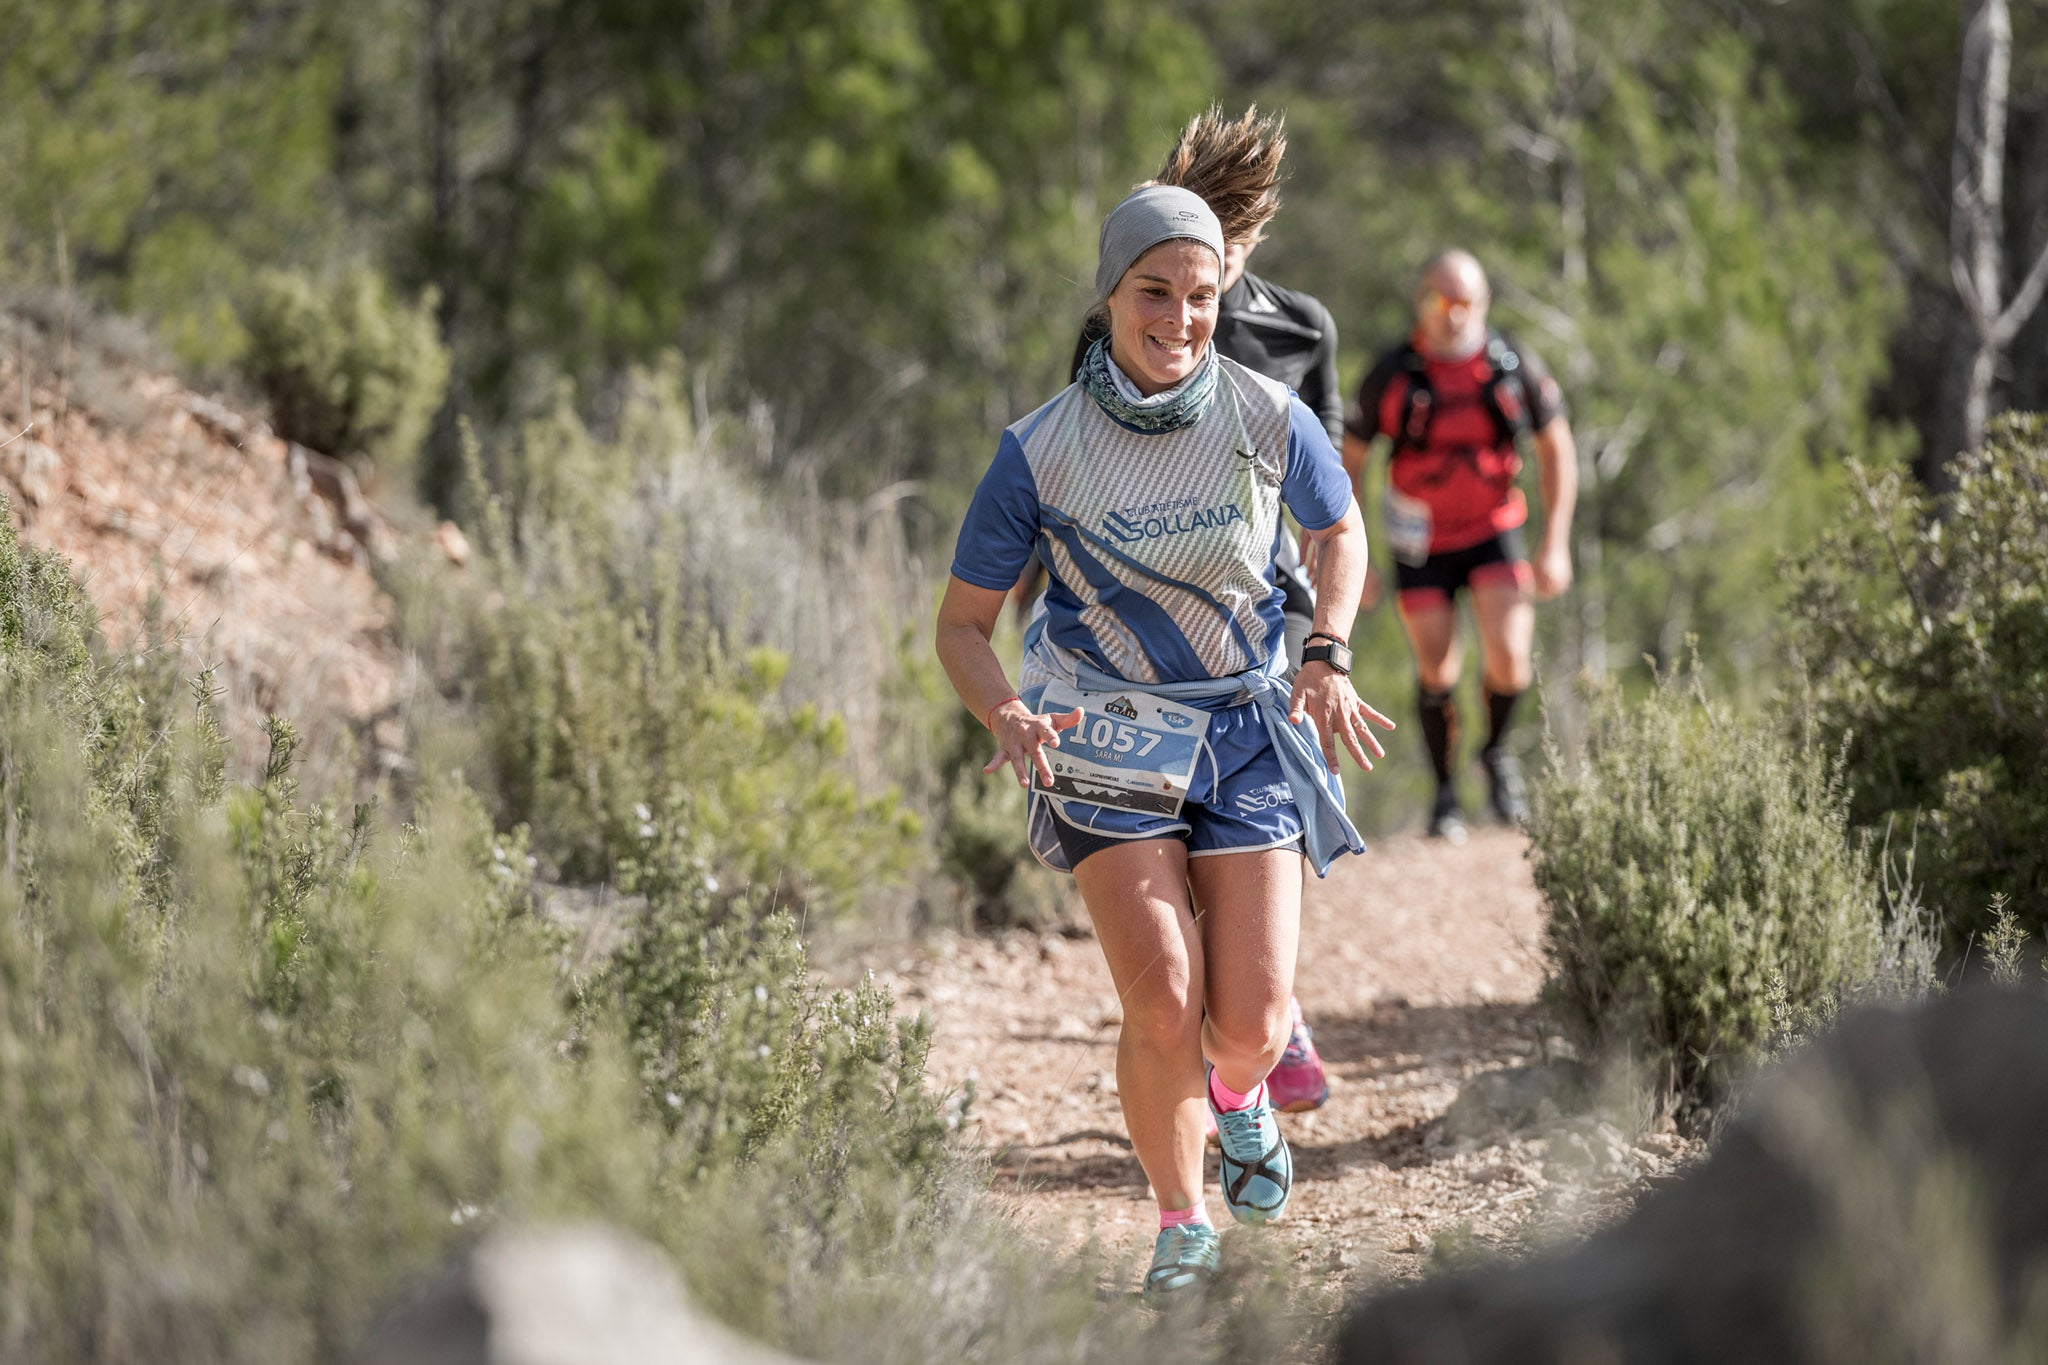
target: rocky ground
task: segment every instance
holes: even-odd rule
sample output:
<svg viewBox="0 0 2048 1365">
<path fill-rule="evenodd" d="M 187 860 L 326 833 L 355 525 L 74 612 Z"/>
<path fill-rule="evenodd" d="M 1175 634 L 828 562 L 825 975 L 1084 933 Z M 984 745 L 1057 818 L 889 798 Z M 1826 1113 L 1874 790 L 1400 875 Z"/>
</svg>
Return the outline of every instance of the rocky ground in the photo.
<svg viewBox="0 0 2048 1365">
<path fill-rule="evenodd" d="M 238 756 L 259 766 L 266 748 L 258 729 L 264 714 L 287 714 L 306 731 L 308 753 L 330 754 L 373 779 L 403 762 L 405 701 L 411 687 L 410 667 L 394 638 L 391 601 L 377 581 L 377 569 L 400 553 L 402 538 L 424 543 L 426 529 L 395 530 L 368 500 L 349 466 L 278 438 L 267 426 L 179 383 L 125 325 L 49 307 L 0 307 L 0 492 L 23 539 L 68 557 L 101 613 L 101 631 L 115 646 L 134 643 L 151 608 L 186 672 L 212 667 Z"/>
<path fill-rule="evenodd" d="M 1694 1147 L 1673 1134 L 1597 1114 L 1589 1101 L 1554 1088 L 1560 1048 L 1535 1000 L 1542 976 L 1539 906 L 1518 832 L 1494 828 L 1457 847 L 1407 834 L 1379 840 L 1365 858 L 1344 859 L 1307 892 L 1298 990 L 1333 1085 L 1323 1109 L 1282 1119 L 1296 1160 L 1297 1185 L 1288 1216 L 1271 1234 L 1321 1282 L 1345 1288 L 1580 1232 L 1687 1159 Z M 1156 1223 L 1147 1184 L 1125 1137 L 1113 1078 L 1118 999 L 1092 937 L 1021 936 L 938 940 L 882 973 L 904 1009 L 925 1009 L 937 1025 L 931 1072 L 939 1086 L 973 1088 L 967 1127 L 989 1150 L 1022 1219 L 1055 1244 L 1073 1246 L 1095 1237 L 1117 1252 L 1148 1250 Z M 1210 1214 L 1220 1227 L 1231 1225 L 1216 1189 L 1211 1155 Z"/>
</svg>

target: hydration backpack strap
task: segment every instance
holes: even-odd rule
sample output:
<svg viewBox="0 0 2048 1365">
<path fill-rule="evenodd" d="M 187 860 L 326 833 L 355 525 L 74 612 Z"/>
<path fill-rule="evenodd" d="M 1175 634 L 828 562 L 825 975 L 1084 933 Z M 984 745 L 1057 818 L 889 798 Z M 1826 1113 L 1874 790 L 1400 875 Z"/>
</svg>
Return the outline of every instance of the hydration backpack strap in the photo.
<svg viewBox="0 0 2048 1365">
<path fill-rule="evenodd" d="M 1427 361 L 1413 345 L 1409 344 L 1402 349 L 1399 372 L 1405 383 L 1398 420 L 1392 435 L 1390 458 L 1396 458 L 1408 451 L 1421 449 L 1426 446 L 1434 408 L 1434 397 L 1428 374 Z"/>
<path fill-rule="evenodd" d="M 1482 392 L 1488 412 L 1494 423 L 1501 443 L 1506 446 L 1514 445 L 1521 434 L 1532 430 L 1522 359 L 1500 334 L 1489 331 L 1486 350 L 1490 373 Z"/>
<path fill-rule="evenodd" d="M 1519 354 L 1505 338 L 1489 329 L 1485 350 L 1490 373 L 1480 395 L 1503 446 L 1513 446 L 1522 434 L 1533 431 L 1527 400 L 1526 369 Z M 1410 343 L 1402 351 L 1399 374 L 1406 380 L 1398 424 L 1393 434 L 1392 457 L 1426 446 L 1435 406 L 1426 358 Z"/>
</svg>

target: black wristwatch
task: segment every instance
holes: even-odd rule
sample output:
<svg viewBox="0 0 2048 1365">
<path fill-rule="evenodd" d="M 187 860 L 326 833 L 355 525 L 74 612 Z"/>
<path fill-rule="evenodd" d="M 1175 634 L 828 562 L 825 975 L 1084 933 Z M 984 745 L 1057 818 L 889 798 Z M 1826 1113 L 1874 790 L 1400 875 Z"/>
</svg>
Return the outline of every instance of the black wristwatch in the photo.
<svg viewBox="0 0 2048 1365">
<path fill-rule="evenodd" d="M 1353 660 L 1352 651 L 1344 644 L 1324 636 L 1328 643 L 1310 645 L 1301 650 L 1302 665 L 1315 662 L 1325 663 L 1346 676 L 1351 672 Z M 1310 639 L 1319 638 L 1311 635 Z"/>
</svg>

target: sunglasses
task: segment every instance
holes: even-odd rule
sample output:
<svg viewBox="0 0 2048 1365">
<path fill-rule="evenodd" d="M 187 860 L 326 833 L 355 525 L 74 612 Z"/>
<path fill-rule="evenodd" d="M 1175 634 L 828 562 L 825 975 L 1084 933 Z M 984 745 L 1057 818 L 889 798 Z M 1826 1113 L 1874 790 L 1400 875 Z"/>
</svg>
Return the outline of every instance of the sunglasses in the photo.
<svg viewBox="0 0 2048 1365">
<path fill-rule="evenodd" d="M 1447 316 L 1455 307 L 1463 307 L 1469 310 L 1480 305 L 1483 300 L 1471 298 L 1451 298 L 1435 288 L 1424 292 L 1422 302 L 1425 309 Z"/>
</svg>

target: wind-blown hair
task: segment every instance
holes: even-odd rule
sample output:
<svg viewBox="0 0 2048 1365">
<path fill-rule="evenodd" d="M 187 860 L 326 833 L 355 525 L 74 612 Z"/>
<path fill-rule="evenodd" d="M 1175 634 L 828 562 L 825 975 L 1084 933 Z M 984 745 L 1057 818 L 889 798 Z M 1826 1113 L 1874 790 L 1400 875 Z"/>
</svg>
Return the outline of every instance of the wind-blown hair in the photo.
<svg viewBox="0 0 2048 1365">
<path fill-rule="evenodd" d="M 1152 183 L 1183 187 L 1201 196 L 1218 216 L 1227 243 L 1254 244 L 1262 240 L 1265 227 L 1281 206 L 1278 187 L 1285 148 L 1284 115 L 1260 116 L 1255 104 L 1236 120 L 1226 120 L 1219 106 L 1213 103 L 1188 123 Z"/>
</svg>

